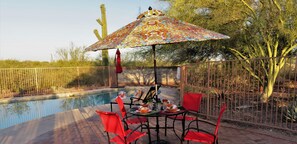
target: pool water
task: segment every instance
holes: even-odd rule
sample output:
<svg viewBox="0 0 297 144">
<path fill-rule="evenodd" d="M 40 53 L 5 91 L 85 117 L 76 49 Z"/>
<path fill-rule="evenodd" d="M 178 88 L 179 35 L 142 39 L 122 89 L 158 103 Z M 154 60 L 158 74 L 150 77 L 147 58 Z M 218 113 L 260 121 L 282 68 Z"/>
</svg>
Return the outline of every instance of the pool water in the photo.
<svg viewBox="0 0 297 144">
<path fill-rule="evenodd" d="M 0 129 L 2 129 L 18 124 L 29 121 L 35 119 L 62 112 L 74 109 L 91 106 L 101 105 L 109 103 L 111 100 L 117 96 L 117 92 L 101 92 L 103 93 L 89 95 L 87 96 L 79 96 L 66 98 L 52 99 L 33 101 L 18 102 L 6 104 L 0 104 Z"/>
</svg>

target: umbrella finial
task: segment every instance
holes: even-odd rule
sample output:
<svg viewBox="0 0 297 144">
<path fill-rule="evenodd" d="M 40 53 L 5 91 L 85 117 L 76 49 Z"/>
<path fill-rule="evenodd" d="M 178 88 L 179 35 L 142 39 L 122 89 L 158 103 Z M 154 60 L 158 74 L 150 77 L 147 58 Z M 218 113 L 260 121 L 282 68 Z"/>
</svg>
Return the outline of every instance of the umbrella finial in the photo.
<svg viewBox="0 0 297 144">
<path fill-rule="evenodd" d="M 136 18 L 138 19 L 142 19 L 140 18 L 155 16 L 164 16 L 164 14 L 159 10 L 154 10 L 156 9 L 153 10 L 151 6 L 149 6 L 148 11 L 145 12 L 141 14 Z"/>
</svg>

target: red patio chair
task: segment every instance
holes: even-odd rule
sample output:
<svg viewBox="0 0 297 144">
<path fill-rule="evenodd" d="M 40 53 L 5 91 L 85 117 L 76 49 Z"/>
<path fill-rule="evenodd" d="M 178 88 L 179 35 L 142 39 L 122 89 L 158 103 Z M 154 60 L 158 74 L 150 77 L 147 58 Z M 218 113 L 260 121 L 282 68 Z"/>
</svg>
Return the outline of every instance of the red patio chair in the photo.
<svg viewBox="0 0 297 144">
<path fill-rule="evenodd" d="M 144 125 L 145 126 L 149 129 L 148 130 L 149 142 L 151 143 L 150 133 L 149 128 L 147 125 L 143 124 L 139 125 L 139 126 L 132 130 L 133 129 L 124 130 L 124 128 L 121 122 L 120 118 L 116 113 L 112 112 L 105 112 L 97 110 L 96 111 L 97 115 L 98 114 L 102 121 L 105 131 L 107 134 L 108 139 L 109 143 L 112 142 L 114 142 L 118 144 L 128 144 L 139 139 L 140 138 L 146 135 L 146 133 L 144 132 L 137 131 L 138 128 Z M 111 139 L 110 138 L 109 133 L 113 133 L 117 135 Z"/>
<path fill-rule="evenodd" d="M 180 138 L 181 141 L 184 134 L 185 125 L 185 121 L 188 121 L 197 120 L 196 123 L 198 129 L 198 117 L 197 115 L 199 110 L 202 98 L 203 95 L 200 93 L 185 93 L 183 99 L 182 108 L 186 110 L 186 111 L 183 115 L 169 116 L 165 116 L 165 137 L 167 134 L 167 128 L 173 128 L 175 134 L 178 136 L 175 131 L 174 127 L 175 121 L 182 121 L 182 126 L 183 132 L 182 130 L 182 135 Z M 173 119 L 173 127 L 167 127 L 167 118 L 172 119 Z M 193 115 L 188 115 L 191 114 Z M 197 116 L 193 116 L 194 115 L 195 115 Z"/>
<path fill-rule="evenodd" d="M 214 144 L 218 144 L 218 130 L 220 125 L 220 121 L 223 114 L 226 109 L 226 104 L 223 104 L 221 107 L 219 116 L 218 117 L 217 122 L 215 126 L 215 130 L 214 133 L 210 133 L 204 130 L 200 129 L 198 129 L 190 127 L 191 122 L 186 130 L 187 131 L 184 137 L 184 140 L 191 141 L 199 142 L 203 143 Z M 214 124 L 204 121 L 212 125 Z M 191 130 L 194 129 L 195 131 Z M 196 131 L 197 130 L 199 131 Z"/>
<path fill-rule="evenodd" d="M 149 122 L 147 118 L 145 117 L 134 117 L 128 116 L 124 105 L 123 101 L 119 96 L 118 98 L 117 96 L 116 101 L 119 107 L 123 120 L 123 121 L 125 124 L 125 128 L 128 128 L 128 125 L 135 124 L 140 124 L 147 123 L 148 127 L 149 126 Z M 142 128 L 141 126 L 141 130 L 142 132 Z"/>
</svg>

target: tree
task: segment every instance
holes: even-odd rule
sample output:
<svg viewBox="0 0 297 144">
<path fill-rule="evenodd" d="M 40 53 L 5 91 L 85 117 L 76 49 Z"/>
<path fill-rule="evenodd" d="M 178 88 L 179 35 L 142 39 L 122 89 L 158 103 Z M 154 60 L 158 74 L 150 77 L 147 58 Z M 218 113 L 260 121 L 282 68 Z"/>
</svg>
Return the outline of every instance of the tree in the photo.
<svg viewBox="0 0 297 144">
<path fill-rule="evenodd" d="M 267 102 L 273 91 L 273 87 L 280 70 L 284 65 L 285 60 L 284 57 L 289 55 L 296 54 L 297 44 L 297 0 L 211 0 L 207 1 L 169 0 L 170 6 L 168 13 L 172 16 L 185 21 L 231 36 L 231 39 L 222 41 L 218 41 L 209 44 L 209 51 L 204 51 L 206 57 L 211 55 L 206 53 L 216 52 L 224 58 L 229 59 L 234 57 L 243 60 L 242 66 L 264 86 L 264 92 L 262 95 L 262 101 Z M 253 69 L 253 66 L 249 60 L 253 58 L 263 58 L 269 56 L 269 60 L 261 62 L 261 66 L 264 72 L 264 78 L 259 77 Z M 189 51 L 185 49 L 180 49 L 181 52 Z M 212 48 L 221 48 L 216 51 Z M 193 53 L 192 58 L 198 55 Z"/>
<path fill-rule="evenodd" d="M 88 60 L 88 56 L 86 54 L 85 47 L 77 47 L 72 43 L 70 43 L 70 48 L 63 48 L 57 49 L 56 53 L 59 60 L 66 61 L 79 62 L 83 62 Z"/>
</svg>

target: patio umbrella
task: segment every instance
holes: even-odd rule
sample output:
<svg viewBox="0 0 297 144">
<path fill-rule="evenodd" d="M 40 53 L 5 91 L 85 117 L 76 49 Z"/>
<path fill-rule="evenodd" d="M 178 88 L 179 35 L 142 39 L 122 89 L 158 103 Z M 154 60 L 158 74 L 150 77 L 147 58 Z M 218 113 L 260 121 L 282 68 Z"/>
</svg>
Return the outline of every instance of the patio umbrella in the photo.
<svg viewBox="0 0 297 144">
<path fill-rule="evenodd" d="M 137 20 L 132 22 L 118 30 L 109 35 L 103 40 L 97 42 L 85 49 L 88 51 L 93 51 L 109 49 L 122 48 L 131 48 L 147 46 L 152 46 L 154 61 L 154 71 L 155 83 L 157 86 L 156 60 L 155 55 L 155 46 L 158 45 L 176 43 L 191 41 L 201 41 L 210 40 L 225 39 L 229 38 L 228 36 L 212 31 L 205 29 L 189 23 L 183 22 L 179 20 L 165 16 L 161 11 L 157 10 L 152 10 L 150 6 L 149 10 L 141 14 L 137 18 Z"/>
<path fill-rule="evenodd" d="M 191 41 L 200 41 L 222 39 L 226 39 L 230 37 L 219 33 L 204 29 L 195 25 L 177 20 L 173 18 L 167 17 L 159 10 L 154 10 L 150 7 L 148 11 L 141 14 L 137 17 L 137 20 L 132 22 L 118 30 L 109 35 L 103 40 L 97 42 L 90 46 L 85 50 L 92 51 L 108 49 L 123 48 L 131 48 L 147 46 L 152 46 L 154 61 L 154 71 L 156 94 L 156 102 L 158 101 L 157 88 L 157 81 L 156 64 L 155 49 L 156 45 L 176 43 Z M 157 129 L 157 143 L 160 139 Z M 156 126 L 159 127 L 158 122 L 158 116 Z"/>
<path fill-rule="evenodd" d="M 117 49 L 116 54 L 116 73 L 122 73 L 121 59 L 120 56 L 121 53 L 120 53 L 119 49 Z"/>
</svg>

